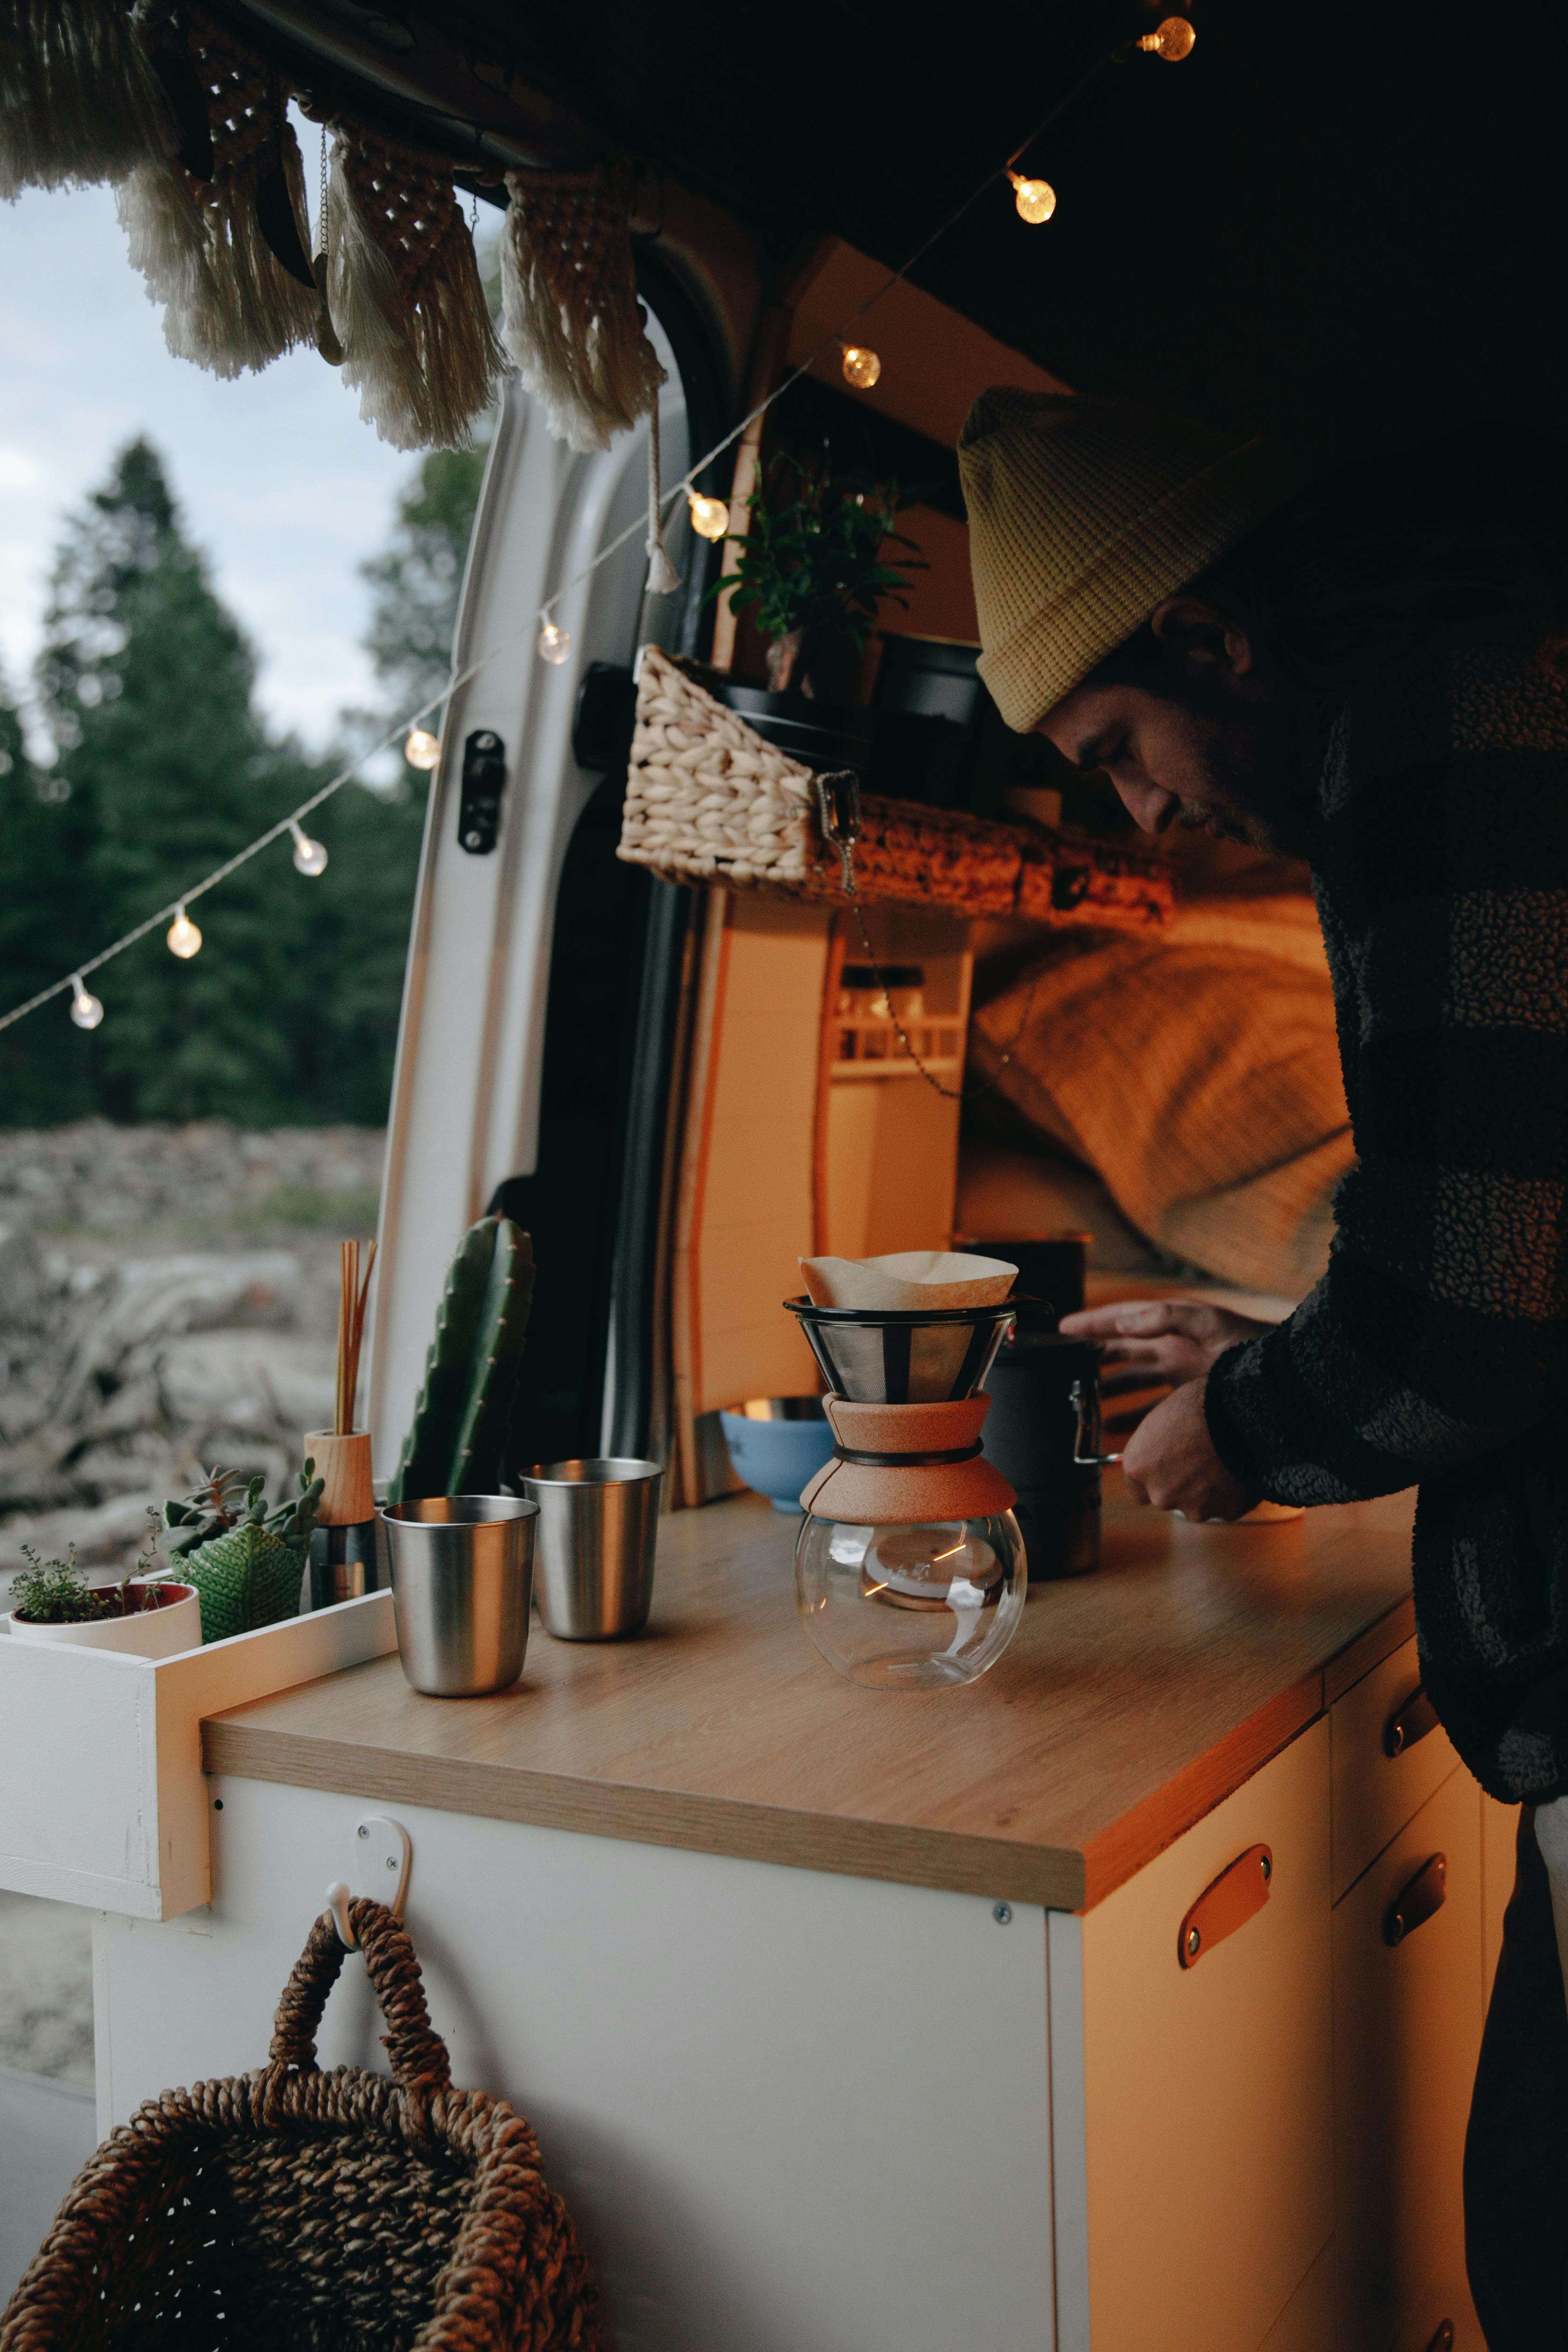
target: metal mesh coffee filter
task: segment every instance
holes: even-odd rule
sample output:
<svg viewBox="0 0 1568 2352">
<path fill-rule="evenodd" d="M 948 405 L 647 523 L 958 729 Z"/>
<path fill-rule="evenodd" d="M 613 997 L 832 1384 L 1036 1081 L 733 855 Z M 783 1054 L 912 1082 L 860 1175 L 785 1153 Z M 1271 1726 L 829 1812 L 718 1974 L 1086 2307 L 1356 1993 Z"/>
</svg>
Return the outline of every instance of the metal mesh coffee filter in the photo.
<svg viewBox="0 0 1568 2352">
<path fill-rule="evenodd" d="M 1014 1302 L 939 1310 L 851 1309 L 817 1307 L 804 1296 L 783 1302 L 797 1318 L 833 1395 L 859 1403 L 924 1403 L 971 1397 L 982 1384 L 1018 1312 Z"/>
</svg>

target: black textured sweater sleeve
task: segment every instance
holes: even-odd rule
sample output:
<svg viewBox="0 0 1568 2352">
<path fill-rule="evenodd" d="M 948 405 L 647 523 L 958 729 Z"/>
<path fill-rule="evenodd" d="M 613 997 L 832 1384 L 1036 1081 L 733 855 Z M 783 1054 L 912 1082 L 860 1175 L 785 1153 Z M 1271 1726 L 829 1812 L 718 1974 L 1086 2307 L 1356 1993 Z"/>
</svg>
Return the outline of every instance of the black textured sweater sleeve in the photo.
<svg viewBox="0 0 1568 2352">
<path fill-rule="evenodd" d="M 1521 659 L 1485 649 L 1428 656 L 1340 715 L 1325 766 L 1315 879 L 1331 967 L 1358 1164 L 1340 1187 L 1329 1271 L 1280 1328 L 1220 1358 L 1209 1375 L 1205 1406 L 1216 1450 L 1242 1485 L 1276 1500 L 1312 1505 L 1369 1497 L 1474 1462 L 1561 1411 L 1565 1328 L 1563 1223 L 1568 1133 L 1568 724 L 1563 687 Z"/>
</svg>

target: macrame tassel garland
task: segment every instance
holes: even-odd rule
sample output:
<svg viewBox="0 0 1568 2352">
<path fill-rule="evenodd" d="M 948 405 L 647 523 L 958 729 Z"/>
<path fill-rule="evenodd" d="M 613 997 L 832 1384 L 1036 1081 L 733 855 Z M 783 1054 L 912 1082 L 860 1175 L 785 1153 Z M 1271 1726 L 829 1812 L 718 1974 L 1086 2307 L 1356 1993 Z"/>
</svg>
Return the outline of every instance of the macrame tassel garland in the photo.
<svg viewBox="0 0 1568 2352">
<path fill-rule="evenodd" d="M 224 378 L 263 368 L 287 350 L 315 341 L 317 299 L 277 260 L 263 235 L 256 199 L 264 182 L 280 173 L 298 223 L 306 217 L 303 167 L 276 80 L 267 66 L 192 10 L 180 12 L 190 59 L 204 96 L 213 144 L 212 176 L 198 177 L 180 161 L 141 163 L 120 184 L 116 197 L 132 262 L 146 278 L 150 299 L 164 304 L 164 335 L 169 350 Z M 144 37 L 151 46 L 175 48 L 181 38 L 169 0 L 160 0 L 138 15 Z M 192 152 L 188 128 L 183 152 Z"/>
<path fill-rule="evenodd" d="M 405 449 L 472 446 L 472 428 L 495 396 L 505 357 L 491 326 L 473 241 L 452 187 L 449 164 L 391 147 L 361 126 L 340 122 L 333 144 L 328 209 L 329 261 L 327 288 L 331 321 L 341 348 L 344 380 L 361 392 L 361 414 L 392 446 Z"/>
<path fill-rule="evenodd" d="M 117 179 L 143 159 L 172 154 L 179 133 L 167 97 L 134 33 L 124 0 L 5 0 L 0 8 L 0 196 L 12 201 L 26 186 L 54 187 Z"/>
<path fill-rule="evenodd" d="M 542 404 L 551 431 L 578 451 L 602 449 L 653 409 L 664 373 L 644 331 L 636 295 L 629 228 L 629 187 L 625 175 L 599 167 L 573 172 L 519 170 L 505 175 L 510 200 L 502 243 L 502 340 L 528 390 Z"/>
<path fill-rule="evenodd" d="M 662 495 L 660 420 L 656 393 L 649 411 L 649 426 L 647 438 L 649 486 L 648 529 L 645 548 L 649 562 L 644 593 L 662 595 L 673 593 L 683 583 L 664 546 L 662 536 Z"/>
</svg>

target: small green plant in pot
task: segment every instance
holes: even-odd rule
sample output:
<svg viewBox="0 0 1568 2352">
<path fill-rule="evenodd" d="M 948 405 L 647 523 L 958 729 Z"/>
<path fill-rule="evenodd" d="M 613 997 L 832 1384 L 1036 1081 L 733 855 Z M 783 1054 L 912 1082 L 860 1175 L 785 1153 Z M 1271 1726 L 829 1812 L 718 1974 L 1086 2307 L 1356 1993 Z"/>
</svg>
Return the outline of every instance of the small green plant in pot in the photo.
<svg viewBox="0 0 1568 2352">
<path fill-rule="evenodd" d="M 751 610 L 768 642 L 768 684 L 775 692 L 797 691 L 825 703 L 851 701 L 865 640 L 884 600 L 906 604 L 907 572 L 926 567 L 917 554 L 906 557 L 902 571 L 882 561 L 886 546 L 913 550 L 916 543 L 890 528 L 894 516 L 912 501 L 894 481 L 880 482 L 866 473 L 833 474 L 827 455 L 813 460 L 779 452 L 748 499 L 748 524 L 734 572 L 720 579 L 711 594 L 731 592 L 734 610 Z"/>
<path fill-rule="evenodd" d="M 241 1474 L 216 1467 L 185 1497 L 164 1504 L 165 1551 L 182 1559 L 182 1571 L 200 1595 L 203 1641 L 212 1643 L 297 1615 L 310 1534 L 324 1486 L 308 1459 L 298 1475 L 297 1492 L 268 1511 L 263 1476 L 253 1477 L 243 1489 Z"/>
<path fill-rule="evenodd" d="M 0 1624 L 15 1639 L 112 1650 L 133 1655 L 162 1656 L 198 1645 L 201 1638 L 196 1596 L 192 1586 L 171 1576 L 157 1555 L 158 1514 L 149 1510 L 152 1529 L 143 1556 L 115 1583 L 89 1585 L 71 1545 L 65 1559 L 42 1559 L 29 1544 L 21 1546 L 27 1565 L 11 1577 L 10 1610 Z"/>
</svg>

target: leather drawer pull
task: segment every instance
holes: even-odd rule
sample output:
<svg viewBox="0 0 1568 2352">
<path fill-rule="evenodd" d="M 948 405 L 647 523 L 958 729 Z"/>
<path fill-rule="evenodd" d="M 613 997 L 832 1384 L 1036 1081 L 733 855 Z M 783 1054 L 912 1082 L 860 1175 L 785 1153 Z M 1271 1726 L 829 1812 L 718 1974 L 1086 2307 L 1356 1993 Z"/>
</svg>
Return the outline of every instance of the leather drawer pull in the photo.
<svg viewBox="0 0 1568 2352">
<path fill-rule="evenodd" d="M 1388 1719 L 1384 1731 L 1385 1753 L 1391 1759 L 1399 1757 L 1437 1727 L 1438 1719 L 1435 1709 L 1423 1686 L 1417 1685 L 1395 1715 Z"/>
<path fill-rule="evenodd" d="M 1441 1908 L 1446 1899 L 1447 1857 L 1440 1853 L 1433 1854 L 1405 1887 L 1390 1909 L 1385 1922 L 1385 1938 L 1390 1947 L 1396 1946 Z"/>
<path fill-rule="evenodd" d="M 1197 1898 L 1181 1922 L 1178 1938 L 1178 1957 L 1182 1969 L 1187 1969 L 1253 1916 L 1269 1899 L 1272 1870 L 1272 1852 L 1266 1844 L 1257 1844 L 1245 1851 Z"/>
</svg>

